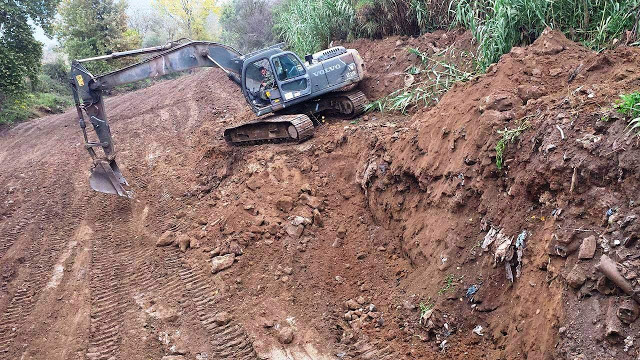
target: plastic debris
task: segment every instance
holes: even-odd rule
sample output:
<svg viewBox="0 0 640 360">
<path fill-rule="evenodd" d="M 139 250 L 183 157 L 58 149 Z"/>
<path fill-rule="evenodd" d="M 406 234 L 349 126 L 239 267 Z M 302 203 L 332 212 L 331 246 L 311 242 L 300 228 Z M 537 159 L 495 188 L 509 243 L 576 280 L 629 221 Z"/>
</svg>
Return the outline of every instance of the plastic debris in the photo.
<svg viewBox="0 0 640 360">
<path fill-rule="evenodd" d="M 612 208 L 611 208 L 607 210 L 606 215 L 608 217 L 612 216 L 615 212 L 616 211 Z"/>
<path fill-rule="evenodd" d="M 506 278 L 512 282 L 514 281 L 513 267 L 515 267 L 515 278 L 520 278 L 522 271 L 522 258 L 525 245 L 525 241 L 530 234 L 527 230 L 523 230 L 515 239 L 515 244 L 514 241 L 514 237 L 508 237 L 500 230 L 492 226 L 485 236 L 482 246 L 483 251 L 488 251 L 490 246 L 494 245 L 494 260 L 496 265 L 501 262 L 505 262 L 505 266 Z"/>
<path fill-rule="evenodd" d="M 467 289 L 465 297 L 466 296 L 469 299 L 471 299 L 475 293 L 479 290 L 479 286 L 475 285 L 472 285 Z"/>
<path fill-rule="evenodd" d="M 477 325 L 473 330 L 473 333 L 479 336 L 483 336 L 483 332 L 484 330 L 482 326 L 481 325 Z"/>
</svg>

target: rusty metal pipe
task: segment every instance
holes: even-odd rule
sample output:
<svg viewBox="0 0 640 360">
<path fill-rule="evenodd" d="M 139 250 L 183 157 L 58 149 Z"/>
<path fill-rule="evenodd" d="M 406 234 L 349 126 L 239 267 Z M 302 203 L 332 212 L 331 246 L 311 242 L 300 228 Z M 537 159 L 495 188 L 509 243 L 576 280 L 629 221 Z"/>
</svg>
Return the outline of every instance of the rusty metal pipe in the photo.
<svg viewBox="0 0 640 360">
<path fill-rule="evenodd" d="M 632 297 L 636 302 L 640 303 L 640 298 L 636 292 L 633 289 L 632 285 L 623 277 L 621 273 L 617 270 L 616 263 L 606 255 L 603 254 L 600 259 L 600 261 L 595 267 L 604 274 L 608 278 L 619 287 L 628 295 Z"/>
</svg>

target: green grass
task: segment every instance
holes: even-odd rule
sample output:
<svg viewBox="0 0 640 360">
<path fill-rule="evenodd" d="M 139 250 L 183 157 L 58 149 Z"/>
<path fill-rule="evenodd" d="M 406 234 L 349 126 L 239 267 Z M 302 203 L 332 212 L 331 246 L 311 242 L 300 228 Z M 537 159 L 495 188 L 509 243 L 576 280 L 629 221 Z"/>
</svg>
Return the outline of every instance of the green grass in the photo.
<svg viewBox="0 0 640 360">
<path fill-rule="evenodd" d="M 502 136 L 498 141 L 495 147 L 496 153 L 496 165 L 499 170 L 502 170 L 504 163 L 504 152 L 507 148 L 508 144 L 513 143 L 517 140 L 524 131 L 530 128 L 530 123 L 526 120 L 519 122 L 521 123 L 515 127 L 517 128 L 510 129 L 506 128 L 503 130 L 498 130 L 498 134 Z"/>
<path fill-rule="evenodd" d="M 449 274 L 443 281 L 443 287 L 438 291 L 438 295 L 442 295 L 456 287 L 456 279 L 454 274 Z"/>
<path fill-rule="evenodd" d="M 411 48 L 407 51 L 415 56 L 420 60 L 421 66 L 410 66 L 405 72 L 409 75 L 414 76 L 420 80 L 402 89 L 396 90 L 387 96 L 372 102 L 365 107 L 365 111 L 377 111 L 381 112 L 390 111 L 400 112 L 406 114 L 408 109 L 418 105 L 429 106 L 437 103 L 443 94 L 447 92 L 456 82 L 464 82 L 473 78 L 476 74 L 472 72 L 465 71 L 459 68 L 455 65 L 446 61 L 447 57 L 455 57 L 455 49 L 451 48 L 445 49 L 438 53 L 431 56 L 423 52 L 416 48 Z M 470 56 L 470 54 L 458 54 L 458 58 L 462 55 Z M 474 60 L 471 55 L 470 63 Z"/>
<path fill-rule="evenodd" d="M 614 38 L 620 39 L 626 30 L 631 30 L 636 24 L 640 0 L 473 0 L 462 0 L 458 2 L 451 2 L 452 11 L 455 12 L 455 23 L 470 29 L 479 44 L 479 68 L 484 71 L 491 64 L 497 62 L 500 56 L 510 51 L 513 46 L 529 44 L 534 41 L 545 28 L 549 27 L 563 31 L 568 37 L 598 51 L 612 47 Z"/>
<path fill-rule="evenodd" d="M 637 136 L 640 136 L 640 92 L 636 91 L 628 94 L 624 94 L 620 95 L 620 99 L 616 102 L 615 106 L 618 112 L 624 115 L 630 119 L 627 128 L 629 133 L 633 133 Z"/>
</svg>

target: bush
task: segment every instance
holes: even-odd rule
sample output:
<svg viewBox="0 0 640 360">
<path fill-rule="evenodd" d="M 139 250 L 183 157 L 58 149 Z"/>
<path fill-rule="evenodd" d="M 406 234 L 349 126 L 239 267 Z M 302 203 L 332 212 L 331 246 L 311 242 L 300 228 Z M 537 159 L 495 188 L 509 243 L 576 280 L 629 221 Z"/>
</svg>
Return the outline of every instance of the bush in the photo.
<svg viewBox="0 0 640 360">
<path fill-rule="evenodd" d="M 592 0 L 588 1 L 562 0 L 463 0 L 453 6 L 457 23 L 470 29 L 479 43 L 479 65 L 483 71 L 514 46 L 520 44 L 528 44 L 534 41 L 547 26 L 563 31 L 572 40 L 579 41 L 596 50 L 601 50 L 613 45 L 613 39 L 620 37 L 625 30 L 630 30 L 637 26 L 637 22 L 640 0 Z"/>
</svg>

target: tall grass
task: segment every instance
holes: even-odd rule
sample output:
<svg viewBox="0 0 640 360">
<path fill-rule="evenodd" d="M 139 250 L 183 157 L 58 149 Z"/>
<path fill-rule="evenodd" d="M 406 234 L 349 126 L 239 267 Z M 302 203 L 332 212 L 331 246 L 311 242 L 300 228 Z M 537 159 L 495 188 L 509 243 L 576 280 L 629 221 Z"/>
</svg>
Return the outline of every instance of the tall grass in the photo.
<svg viewBox="0 0 640 360">
<path fill-rule="evenodd" d="M 312 53 L 326 47 L 333 38 L 344 38 L 350 33 L 355 17 L 355 10 L 350 0 L 286 0 L 274 11 L 274 32 L 282 39 L 296 52 L 300 54 Z"/>
<path fill-rule="evenodd" d="M 421 33 L 438 29 L 448 28 L 455 18 L 454 13 L 448 10 L 453 0 L 284 0 L 274 11 L 274 31 L 276 35 L 286 42 L 298 53 L 311 53 L 326 48 L 333 39 L 351 40 L 362 37 L 377 38 L 389 35 L 417 35 Z"/>
<path fill-rule="evenodd" d="M 574 41 L 578 41 L 598 51 L 613 45 L 613 39 L 621 37 L 626 30 L 634 32 L 637 39 L 638 19 L 640 15 L 640 0 L 462 0 L 451 7 L 455 14 L 455 23 L 469 28 L 479 43 L 479 65 L 483 70 L 496 61 L 514 46 L 520 44 L 530 44 L 548 26 L 562 31 Z"/>
</svg>

